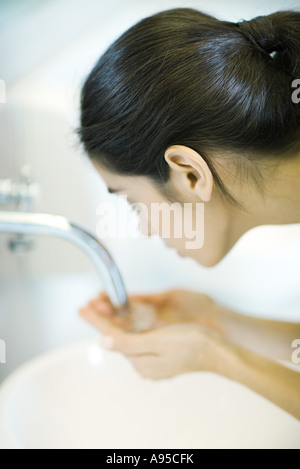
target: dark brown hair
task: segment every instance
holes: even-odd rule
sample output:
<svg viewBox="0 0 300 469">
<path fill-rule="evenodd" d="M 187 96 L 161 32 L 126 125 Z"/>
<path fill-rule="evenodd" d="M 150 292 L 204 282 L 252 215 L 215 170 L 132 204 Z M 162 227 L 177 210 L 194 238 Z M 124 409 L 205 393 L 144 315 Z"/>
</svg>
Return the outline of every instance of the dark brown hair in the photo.
<svg viewBox="0 0 300 469">
<path fill-rule="evenodd" d="M 300 12 L 284 11 L 238 23 L 223 21 L 190 8 L 179 8 L 158 13 L 139 22 L 113 43 L 100 59 L 87 79 L 82 91 L 80 137 L 89 156 L 111 170 L 121 174 L 147 176 L 161 186 L 169 180 L 169 167 L 164 158 L 165 151 L 172 145 L 184 145 L 197 151 L 207 162 L 214 176 L 216 185 L 227 200 L 236 203 L 218 175 L 213 158 L 214 153 L 238 155 L 238 163 L 249 160 L 255 172 L 258 168 L 257 162 L 269 159 L 280 159 L 299 152 L 299 106 L 292 101 L 292 82 L 300 76 Z"/>
</svg>

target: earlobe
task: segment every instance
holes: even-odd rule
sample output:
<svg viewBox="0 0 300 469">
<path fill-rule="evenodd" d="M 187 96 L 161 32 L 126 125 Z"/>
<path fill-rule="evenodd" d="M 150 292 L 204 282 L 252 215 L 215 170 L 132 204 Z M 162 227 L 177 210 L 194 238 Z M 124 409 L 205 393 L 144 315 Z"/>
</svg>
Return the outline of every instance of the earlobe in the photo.
<svg viewBox="0 0 300 469">
<path fill-rule="evenodd" d="M 177 177 L 182 177 L 182 182 L 186 185 L 188 190 L 196 195 L 204 202 L 210 202 L 212 195 L 214 182 L 212 173 L 206 162 L 199 153 L 188 147 L 179 145 L 175 145 L 168 148 L 165 153 L 165 159 L 171 170 L 177 174 Z"/>
</svg>

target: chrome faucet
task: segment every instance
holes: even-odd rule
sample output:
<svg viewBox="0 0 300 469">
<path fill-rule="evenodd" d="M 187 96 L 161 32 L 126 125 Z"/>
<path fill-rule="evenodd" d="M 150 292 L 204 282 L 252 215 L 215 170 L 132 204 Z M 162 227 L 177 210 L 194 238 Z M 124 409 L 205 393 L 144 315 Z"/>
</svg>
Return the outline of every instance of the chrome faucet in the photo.
<svg viewBox="0 0 300 469">
<path fill-rule="evenodd" d="M 48 214 L 44 214 L 2 211 L 0 214 L 0 233 L 10 233 L 26 235 L 45 235 L 60 238 L 68 241 L 75 245 L 88 255 L 93 262 L 103 281 L 104 288 L 111 299 L 115 307 L 119 309 L 120 314 L 125 311 L 128 305 L 128 301 L 124 284 L 119 271 L 116 265 L 108 251 L 97 238 L 83 227 L 76 223 L 71 222 L 66 218 Z"/>
<path fill-rule="evenodd" d="M 14 181 L 10 179 L 0 180 L 0 206 L 6 209 L 12 205 L 14 211 L 0 211 L 0 233 L 13 234 L 16 236 L 9 240 L 9 249 L 16 254 L 22 254 L 27 253 L 34 248 L 34 243 L 31 237 L 37 235 L 45 235 L 60 238 L 68 241 L 75 245 L 88 255 L 94 264 L 103 282 L 104 288 L 121 315 L 126 309 L 128 305 L 128 301 L 124 284 L 119 271 L 114 261 L 108 251 L 103 245 L 94 235 L 78 224 L 71 222 L 66 218 L 49 214 L 45 214 L 31 213 L 33 208 L 34 203 L 39 193 L 39 184 L 35 182 L 32 176 L 32 172 L 30 166 L 23 166 L 20 171 L 18 180 Z"/>
<path fill-rule="evenodd" d="M 28 166 L 23 166 L 20 171 L 19 177 L 17 181 L 10 179 L 0 179 L 0 205 L 5 206 L 11 205 L 15 206 L 17 211 L 30 211 L 32 207 L 40 192 L 39 188 L 39 184 L 33 180 L 31 173 L 31 168 Z"/>
<path fill-rule="evenodd" d="M 20 212 L 33 212 L 34 204 L 39 195 L 40 189 L 39 183 L 33 179 L 31 167 L 27 165 L 23 165 L 20 169 L 17 180 L 9 179 L 0 179 L 0 207 L 3 206 L 8 210 Z M 32 251 L 35 247 L 35 242 L 33 238 L 20 233 L 18 233 L 11 237 L 8 242 L 9 249 L 16 255 L 23 255 Z"/>
</svg>

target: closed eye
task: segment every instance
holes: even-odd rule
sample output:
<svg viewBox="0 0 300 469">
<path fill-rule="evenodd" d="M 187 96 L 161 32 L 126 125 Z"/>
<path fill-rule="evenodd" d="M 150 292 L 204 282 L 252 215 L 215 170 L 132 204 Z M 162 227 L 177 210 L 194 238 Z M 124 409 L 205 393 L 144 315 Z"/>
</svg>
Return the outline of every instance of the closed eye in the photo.
<svg viewBox="0 0 300 469">
<path fill-rule="evenodd" d="M 122 190 L 118 189 L 113 189 L 108 187 L 107 189 L 108 193 L 114 195 L 121 196 L 125 198 L 129 205 L 134 205 L 135 202 L 128 198 L 127 194 L 122 193 Z M 134 210 L 134 207 L 133 208 Z"/>
<path fill-rule="evenodd" d="M 108 193 L 112 194 L 116 194 L 120 191 L 117 189 L 113 189 L 109 187 L 107 189 Z"/>
</svg>

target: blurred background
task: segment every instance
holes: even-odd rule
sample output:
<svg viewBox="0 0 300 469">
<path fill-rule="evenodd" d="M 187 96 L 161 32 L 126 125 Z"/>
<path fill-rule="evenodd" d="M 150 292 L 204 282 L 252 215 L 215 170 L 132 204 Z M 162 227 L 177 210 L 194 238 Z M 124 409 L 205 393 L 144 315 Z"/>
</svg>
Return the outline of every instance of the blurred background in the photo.
<svg viewBox="0 0 300 469">
<path fill-rule="evenodd" d="M 81 223 L 95 233 L 98 221 L 96 209 L 100 202 L 111 200 L 102 181 L 92 168 L 77 141 L 75 130 L 78 125 L 80 90 L 86 76 L 100 56 L 117 37 L 140 19 L 159 11 L 177 7 L 193 7 L 226 20 L 237 21 L 284 9 L 299 9 L 299 0 L 237 1 L 113 0 L 106 2 L 94 0 L 0 0 L 0 79 L 6 83 L 6 103 L 0 105 L 0 179 L 18 179 L 23 171 L 39 184 L 40 192 L 33 207 L 33 211 L 61 215 Z M 265 317 L 283 318 L 293 321 L 299 320 L 300 306 L 300 226 L 296 225 L 284 227 L 260 227 L 246 234 L 228 256 L 217 267 L 206 269 L 187 259 L 181 259 L 172 251 L 168 251 L 159 239 L 104 239 L 120 269 L 129 292 L 153 292 L 177 286 L 206 292 L 218 301 L 242 312 Z M 44 351 L 97 334 L 78 318 L 77 310 L 102 289 L 101 282 L 91 263 L 78 249 L 63 241 L 47 238 L 36 238 L 30 251 L 20 256 L 12 252 L 8 247 L 11 236 L 0 236 L 0 338 L 7 342 L 7 365 L 0 365 L 0 381 L 22 363 Z"/>
</svg>

